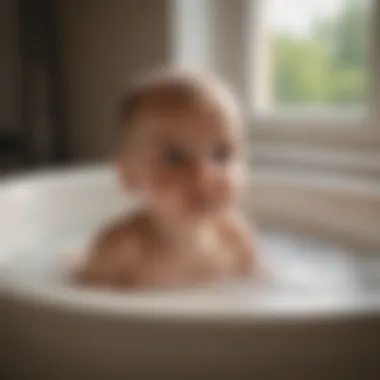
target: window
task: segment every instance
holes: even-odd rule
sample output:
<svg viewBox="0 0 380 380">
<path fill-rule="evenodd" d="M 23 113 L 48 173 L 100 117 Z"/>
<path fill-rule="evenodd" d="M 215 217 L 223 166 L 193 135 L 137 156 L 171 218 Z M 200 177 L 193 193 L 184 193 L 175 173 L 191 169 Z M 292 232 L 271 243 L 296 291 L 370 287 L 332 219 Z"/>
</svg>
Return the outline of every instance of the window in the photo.
<svg viewBox="0 0 380 380">
<path fill-rule="evenodd" d="M 247 63 L 243 74 L 249 99 L 247 108 L 253 137 L 252 162 L 258 167 L 313 176 L 317 174 L 323 175 L 379 178 L 380 168 L 380 125 L 378 121 L 380 116 L 380 42 L 378 32 L 380 21 L 380 1 L 369 0 L 242 0 L 240 19 L 242 26 L 238 33 L 245 36 L 242 49 L 247 51 L 240 57 Z"/>
<path fill-rule="evenodd" d="M 261 23 L 260 44 L 265 44 L 259 52 L 267 57 L 261 57 L 262 67 L 255 75 L 262 77 L 260 81 L 254 78 L 255 83 L 261 82 L 257 94 L 255 107 L 268 111 L 287 111 L 339 109 L 362 109 L 367 106 L 370 92 L 369 84 L 370 74 L 369 57 L 372 31 L 371 20 L 373 0 L 270 0 L 265 3 L 265 7 L 257 8 L 261 13 Z"/>
<path fill-rule="evenodd" d="M 272 58 L 271 87 L 271 105 L 276 108 L 301 107 L 362 107 L 366 105 L 369 93 L 369 71 L 368 58 L 369 54 L 371 1 L 362 0 L 272 0 L 270 22 L 271 35 L 270 50 Z"/>
<path fill-rule="evenodd" d="M 187 21 L 199 29 L 204 21 L 207 25 L 207 31 L 200 35 L 188 32 L 192 44 L 186 43 L 187 49 L 195 45 L 203 46 L 206 39 L 208 55 L 201 63 L 221 74 L 235 87 L 242 101 L 253 142 L 252 148 L 253 162 L 257 165 L 270 165 L 282 170 L 285 166 L 291 170 L 301 167 L 313 177 L 315 170 L 333 173 L 357 174 L 380 178 L 380 7 L 379 0 L 217 0 L 198 4 L 208 4 L 207 9 L 202 9 L 204 18 L 194 17 Z M 199 59 L 201 54 L 193 48 L 192 57 Z M 189 2 L 193 0 L 176 0 Z"/>
</svg>

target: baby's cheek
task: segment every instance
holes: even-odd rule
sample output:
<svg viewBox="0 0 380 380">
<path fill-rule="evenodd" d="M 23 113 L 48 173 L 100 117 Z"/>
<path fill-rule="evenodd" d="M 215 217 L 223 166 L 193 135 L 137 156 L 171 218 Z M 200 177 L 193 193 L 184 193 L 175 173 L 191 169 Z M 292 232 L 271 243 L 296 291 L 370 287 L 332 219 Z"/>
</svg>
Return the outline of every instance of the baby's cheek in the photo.
<svg viewBox="0 0 380 380">
<path fill-rule="evenodd" d="M 168 175 L 156 175 L 153 182 L 152 186 L 151 197 L 152 195 L 154 206 L 158 207 L 167 212 L 175 211 L 179 206 L 181 202 L 182 198 L 179 184 L 172 178 Z"/>
<path fill-rule="evenodd" d="M 243 178 L 242 174 L 236 169 L 232 168 L 225 171 L 219 182 L 218 191 L 220 199 L 225 202 L 231 202 L 235 200 L 238 196 L 243 184 Z"/>
<path fill-rule="evenodd" d="M 176 192 L 172 191 L 168 191 L 168 189 L 161 189 L 155 192 L 155 205 L 167 213 L 171 213 L 172 212 L 178 208 L 179 200 L 178 194 Z"/>
<path fill-rule="evenodd" d="M 241 164 L 237 164 L 232 167 L 231 168 L 229 172 L 230 183 L 231 187 L 235 193 L 239 193 L 245 186 L 247 178 L 247 171 L 245 166 Z"/>
<path fill-rule="evenodd" d="M 220 184 L 218 194 L 220 200 L 225 203 L 228 203 L 234 200 L 236 192 L 236 187 L 234 183 L 230 179 L 226 179 Z"/>
</svg>

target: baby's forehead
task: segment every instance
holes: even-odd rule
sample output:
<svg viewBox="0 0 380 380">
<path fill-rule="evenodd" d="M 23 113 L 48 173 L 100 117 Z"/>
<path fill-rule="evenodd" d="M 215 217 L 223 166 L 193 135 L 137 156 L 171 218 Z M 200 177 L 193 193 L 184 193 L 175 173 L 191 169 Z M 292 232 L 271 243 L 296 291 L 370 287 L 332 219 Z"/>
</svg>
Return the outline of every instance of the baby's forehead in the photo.
<svg viewBox="0 0 380 380">
<path fill-rule="evenodd" d="M 225 141 L 234 140 L 239 137 L 241 130 L 236 122 L 222 111 L 215 112 L 205 109 L 194 107 L 174 107 L 170 104 L 153 104 L 151 108 L 142 109 L 140 114 L 136 120 L 136 133 L 147 134 L 160 141 L 170 140 L 174 141 L 178 140 L 184 142 L 190 143 L 202 140 L 204 144 L 211 143 L 216 139 Z"/>
<path fill-rule="evenodd" d="M 236 100 L 231 90 L 223 83 L 218 80 L 214 77 L 197 75 L 181 74 L 172 74 L 168 74 L 146 79 L 134 87 L 129 93 L 125 106 L 124 112 L 127 120 L 131 122 L 141 119 L 147 120 L 158 119 L 204 118 L 212 119 L 215 122 L 236 124 L 240 122 L 240 111 Z"/>
</svg>

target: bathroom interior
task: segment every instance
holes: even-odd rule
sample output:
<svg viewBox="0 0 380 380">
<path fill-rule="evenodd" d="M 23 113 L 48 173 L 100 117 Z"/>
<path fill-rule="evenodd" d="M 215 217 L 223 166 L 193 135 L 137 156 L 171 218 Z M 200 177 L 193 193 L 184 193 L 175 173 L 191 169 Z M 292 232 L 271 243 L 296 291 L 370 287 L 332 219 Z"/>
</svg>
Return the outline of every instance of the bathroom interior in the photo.
<svg viewBox="0 0 380 380">
<path fill-rule="evenodd" d="M 0 5 L 0 379 L 40 379 L 150 379 L 156 377 L 191 379 L 379 379 L 380 339 L 380 122 L 380 2 L 371 0 L 1 0 Z M 78 244 L 85 244 L 94 229 L 133 201 L 117 188 L 112 163 L 116 142 L 115 105 L 124 85 L 130 83 L 142 71 L 165 66 L 212 71 L 227 80 L 238 94 L 244 113 L 249 178 L 244 208 L 248 218 L 259 227 L 263 252 L 277 279 L 273 288 L 264 289 L 249 281 L 197 290 L 114 294 L 73 289 L 67 282 L 62 268 L 63 254 Z"/>
</svg>

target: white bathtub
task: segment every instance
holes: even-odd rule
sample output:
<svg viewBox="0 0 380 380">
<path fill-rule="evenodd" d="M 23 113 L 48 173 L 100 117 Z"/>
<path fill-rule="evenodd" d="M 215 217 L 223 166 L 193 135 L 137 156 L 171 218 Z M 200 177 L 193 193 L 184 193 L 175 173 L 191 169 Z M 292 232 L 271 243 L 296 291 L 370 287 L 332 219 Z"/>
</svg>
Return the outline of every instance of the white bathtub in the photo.
<svg viewBox="0 0 380 380">
<path fill-rule="evenodd" d="M 183 292 L 131 294 L 110 294 L 77 289 L 67 282 L 63 269 L 64 253 L 83 243 L 101 223 L 132 204 L 117 188 L 108 167 L 92 167 L 63 172 L 47 173 L 4 181 L 0 187 L 0 311 L 1 357 L 4 361 L 4 378 L 17 379 L 75 379 L 154 378 L 178 379 L 195 378 L 324 379 L 331 378 L 376 379 L 380 369 L 378 354 L 380 350 L 380 189 L 373 186 L 298 181 L 266 175 L 257 176 L 245 205 L 248 215 L 254 215 L 262 229 L 263 251 L 275 274 L 275 284 L 264 289 L 251 281 L 239 282 Z"/>
</svg>

